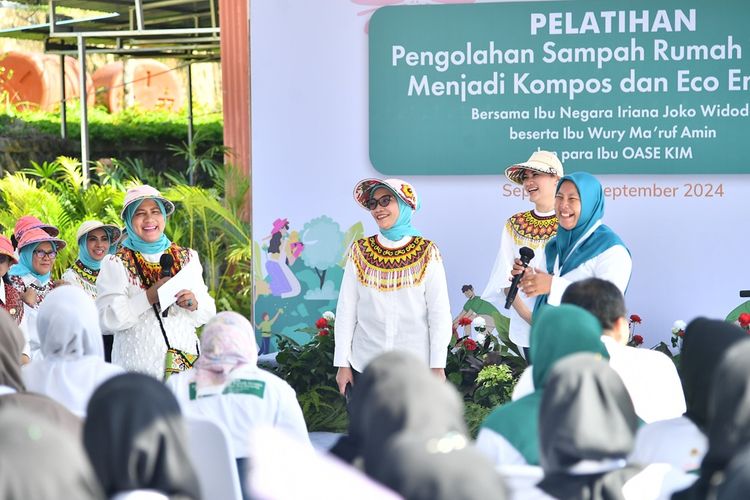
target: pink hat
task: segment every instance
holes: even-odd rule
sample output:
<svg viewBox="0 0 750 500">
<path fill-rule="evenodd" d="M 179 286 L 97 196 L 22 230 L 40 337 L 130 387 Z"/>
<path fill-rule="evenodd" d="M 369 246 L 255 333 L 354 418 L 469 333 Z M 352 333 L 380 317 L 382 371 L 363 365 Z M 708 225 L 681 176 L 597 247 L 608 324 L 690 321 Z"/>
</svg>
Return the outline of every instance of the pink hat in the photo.
<svg viewBox="0 0 750 500">
<path fill-rule="evenodd" d="M 15 225 L 13 233 L 17 241 L 21 239 L 22 234 L 32 228 L 39 228 L 45 231 L 51 236 L 55 237 L 59 235 L 59 229 L 54 226 L 42 223 L 38 218 L 30 215 L 26 215 L 18 219 Z"/>
<path fill-rule="evenodd" d="M 122 211 L 121 212 L 121 218 L 124 220 L 126 208 L 133 203 L 145 200 L 146 199 L 153 199 L 161 201 L 164 205 L 167 217 L 174 212 L 175 207 L 173 203 L 162 196 L 158 190 L 148 185 L 134 187 L 129 189 L 126 194 Z"/>
<path fill-rule="evenodd" d="M 409 206 L 415 211 L 419 206 L 419 199 L 412 185 L 406 181 L 395 178 L 381 180 L 379 179 L 372 178 L 365 179 L 357 183 L 355 187 L 354 194 L 355 200 L 363 207 L 367 209 L 367 203 L 373 190 L 379 187 L 384 187 L 392 191 Z"/>
<path fill-rule="evenodd" d="M 18 247 L 19 251 L 25 247 L 33 244 L 47 241 L 55 244 L 58 251 L 62 250 L 66 245 L 65 241 L 50 235 L 40 228 L 32 228 L 23 233 L 18 243 Z"/>
<path fill-rule="evenodd" d="M 274 221 L 272 230 L 271 234 L 274 234 L 278 232 L 283 228 L 288 225 L 288 219 L 284 218 L 284 219 L 279 218 Z"/>
<path fill-rule="evenodd" d="M 10 239 L 3 235 L 0 235 L 0 254 L 5 255 L 9 257 L 13 264 L 17 264 L 18 261 L 14 253 L 14 250 Z"/>
</svg>

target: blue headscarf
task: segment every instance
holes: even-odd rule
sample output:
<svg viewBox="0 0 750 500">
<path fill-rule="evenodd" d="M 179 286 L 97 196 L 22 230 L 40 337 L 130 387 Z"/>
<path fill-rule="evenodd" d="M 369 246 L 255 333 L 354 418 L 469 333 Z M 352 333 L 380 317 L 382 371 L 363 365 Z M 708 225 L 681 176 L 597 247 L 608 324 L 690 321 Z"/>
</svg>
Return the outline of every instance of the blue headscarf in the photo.
<svg viewBox="0 0 750 500">
<path fill-rule="evenodd" d="M 570 230 L 558 226 L 557 235 L 549 241 L 545 248 L 546 263 L 548 273 L 553 274 L 556 260 L 559 264 L 559 276 L 563 276 L 570 271 L 614 246 L 621 245 L 629 251 L 618 235 L 607 226 L 600 224 L 588 238 L 573 250 L 577 242 L 602 219 L 604 212 L 604 193 L 600 182 L 592 175 L 586 172 L 576 172 L 562 177 L 558 183 L 556 194 L 564 181 L 570 181 L 575 185 L 578 191 L 581 204 L 581 211 L 575 227 Z M 547 302 L 547 295 L 542 295 L 537 298 L 535 309 Z"/>
<path fill-rule="evenodd" d="M 378 188 L 383 187 L 389 190 L 398 202 L 399 210 L 399 214 L 395 223 L 389 229 L 380 229 L 380 233 L 388 239 L 392 241 L 398 241 L 407 236 L 421 236 L 421 232 L 411 225 L 411 220 L 413 213 L 420 209 L 420 202 L 418 201 L 416 209 L 412 209 L 402 198 L 395 193 L 391 187 L 385 184 L 380 184 L 373 187 L 370 192 L 372 194 Z"/>
<path fill-rule="evenodd" d="M 127 231 L 127 237 L 122 243 L 122 245 L 135 251 L 145 254 L 154 254 L 163 253 L 172 244 L 163 231 L 160 238 L 156 242 L 149 243 L 140 238 L 136 233 L 131 224 L 133 215 L 137 208 L 147 199 L 153 199 L 158 206 L 164 218 L 165 222 L 167 217 L 164 205 L 160 200 L 153 198 L 147 198 L 133 203 L 126 208 L 124 220 Z"/>
<path fill-rule="evenodd" d="M 44 274 L 39 274 L 35 272 L 32 263 L 33 253 L 43 241 L 41 241 L 35 244 L 26 246 L 19 251 L 19 262 L 11 267 L 8 274 L 12 276 L 22 276 L 30 274 L 38 280 L 42 286 L 46 285 L 49 281 L 51 276 L 51 272 Z M 52 250 L 56 251 L 58 246 L 53 242 L 49 242 L 52 246 Z"/>
<path fill-rule="evenodd" d="M 87 247 L 87 238 L 89 233 L 85 233 L 78 241 L 79 252 L 78 253 L 78 258 L 84 266 L 90 270 L 96 271 L 100 270 L 101 262 L 92 258 Z M 113 240 L 113 236 L 111 232 L 105 228 L 96 228 L 99 229 L 103 229 L 107 234 L 110 240 L 110 246 L 108 252 L 110 254 L 114 254 L 117 246 Z"/>
</svg>

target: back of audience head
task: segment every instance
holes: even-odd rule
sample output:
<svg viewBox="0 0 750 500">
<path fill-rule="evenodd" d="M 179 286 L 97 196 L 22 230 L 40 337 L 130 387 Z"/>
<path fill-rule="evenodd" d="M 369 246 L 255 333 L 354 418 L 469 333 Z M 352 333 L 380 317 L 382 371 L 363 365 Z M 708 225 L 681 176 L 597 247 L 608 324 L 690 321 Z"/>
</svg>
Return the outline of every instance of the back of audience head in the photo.
<svg viewBox="0 0 750 500">
<path fill-rule="evenodd" d="M 626 467 L 625 458 L 632 449 L 638 421 L 631 399 L 621 379 L 602 357 L 591 353 L 576 353 L 559 360 L 550 372 L 542 400 L 539 423 L 541 463 L 546 475 L 538 486 L 554 498 L 622 498 L 622 486 L 640 471 L 639 467 Z"/>
<path fill-rule="evenodd" d="M 456 390 L 433 375 L 422 361 L 409 354 L 392 351 L 379 356 L 369 364 L 354 386 L 350 411 L 353 427 L 361 437 L 362 453 L 366 473 L 406 498 L 444 500 L 456 498 L 474 499 L 487 498 L 488 491 L 493 491 L 492 498 L 504 498 L 504 487 L 501 479 L 490 463 L 471 446 L 463 416 L 463 404 Z M 470 482 L 465 480 L 468 475 L 474 476 Z"/>
<path fill-rule="evenodd" d="M 83 289 L 73 286 L 63 286 L 54 289 L 47 295 L 44 302 L 40 305 L 37 320 L 37 329 L 41 346 L 41 351 L 45 358 L 60 357 L 80 357 L 86 355 L 99 356 L 103 361 L 104 353 L 102 335 L 99 323 L 97 310 L 94 301 Z"/>
<path fill-rule="evenodd" d="M 0 497 L 7 500 L 45 499 L 49 498 L 94 499 L 101 499 L 105 497 L 83 449 L 76 437 L 65 432 L 46 419 L 28 410 L 17 408 L 0 410 Z"/>
<path fill-rule="evenodd" d="M 227 375 L 237 368 L 243 366 L 256 366 L 258 358 L 257 349 L 254 337 L 252 324 L 243 315 L 230 311 L 225 311 L 219 313 L 207 322 L 201 336 L 201 354 L 196 363 L 196 379 L 198 387 L 220 385 L 226 382 Z"/>
<path fill-rule="evenodd" d="M 705 318 L 696 318 L 687 326 L 681 350 L 679 371 L 685 397 L 687 408 L 686 416 L 692 420 L 696 425 L 705 430 L 707 424 L 709 397 L 715 373 L 722 360 L 732 345 L 741 340 L 747 338 L 747 334 L 738 326 L 719 320 L 713 320 Z"/>
<path fill-rule="evenodd" d="M 610 336 L 623 345 L 627 343 L 629 331 L 629 325 L 626 317 L 626 308 L 623 294 L 614 284 L 609 281 L 598 278 L 589 278 L 584 280 L 574 282 L 567 287 L 561 298 L 561 302 L 576 305 L 586 310 L 595 316 L 601 324 L 604 334 Z"/>
<path fill-rule="evenodd" d="M 84 445 L 106 494 L 110 496 L 122 492 L 147 489 L 159 491 L 175 499 L 200 499 L 200 490 L 198 480 L 191 463 L 187 449 L 187 437 L 179 406 L 174 396 L 162 383 L 147 375 L 128 373 L 110 379 L 98 388 L 89 402 L 84 430 Z"/>
</svg>

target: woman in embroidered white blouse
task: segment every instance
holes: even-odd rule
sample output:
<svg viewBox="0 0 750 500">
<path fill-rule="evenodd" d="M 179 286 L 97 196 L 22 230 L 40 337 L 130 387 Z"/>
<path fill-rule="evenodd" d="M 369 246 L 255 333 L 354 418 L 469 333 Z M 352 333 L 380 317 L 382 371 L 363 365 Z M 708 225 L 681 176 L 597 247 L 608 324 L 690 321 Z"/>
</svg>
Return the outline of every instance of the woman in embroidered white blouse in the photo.
<svg viewBox="0 0 750 500">
<path fill-rule="evenodd" d="M 348 384 L 353 386 L 355 373 L 361 373 L 372 359 L 384 352 L 392 350 L 408 351 L 424 361 L 437 375 L 443 378 L 448 345 L 452 334 L 452 324 L 445 273 L 439 250 L 433 242 L 425 239 L 411 224 L 411 216 L 419 207 L 419 199 L 411 184 L 399 179 L 365 179 L 356 185 L 354 195 L 357 202 L 370 212 L 379 229 L 379 234 L 355 241 L 350 248 L 339 295 L 336 316 L 334 366 L 339 367 L 336 379 L 341 393 L 345 395 Z"/>
<path fill-rule="evenodd" d="M 203 280 L 202 268 L 197 253 L 192 249 L 180 247 L 169 240 L 164 233 L 166 219 L 174 210 L 174 205 L 151 186 L 140 186 L 128 190 L 121 216 L 125 223 L 128 236 L 115 254 L 104 256 L 97 280 L 97 305 L 102 329 L 112 332 L 114 336 L 112 362 L 130 371 L 137 371 L 163 379 L 167 344 L 159 322 L 163 325 L 170 347 L 191 354 L 198 354 L 196 330 L 215 314 L 215 304 Z M 186 279 L 187 287 L 176 294 L 176 301 L 167 308 L 165 317 L 159 304 L 158 288 L 171 278 L 164 277 L 159 259 L 166 254 L 171 255 L 173 264 L 169 272 L 172 277 L 179 272 Z M 158 305 L 159 318 L 153 308 L 153 303 Z"/>
</svg>

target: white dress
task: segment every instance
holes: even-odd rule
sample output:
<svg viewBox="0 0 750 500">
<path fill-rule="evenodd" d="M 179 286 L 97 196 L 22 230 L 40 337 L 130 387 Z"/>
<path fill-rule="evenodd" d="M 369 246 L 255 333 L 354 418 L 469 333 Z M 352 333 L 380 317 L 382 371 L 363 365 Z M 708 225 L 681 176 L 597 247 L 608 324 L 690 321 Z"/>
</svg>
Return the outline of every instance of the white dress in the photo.
<svg viewBox="0 0 750 500">
<path fill-rule="evenodd" d="M 162 380 L 164 373 L 164 364 L 167 347 L 156 316 L 146 297 L 146 289 L 141 287 L 141 280 L 133 269 L 128 267 L 121 257 L 123 250 L 114 255 L 108 255 L 103 259 L 97 282 L 97 306 L 102 329 L 114 334 L 112 362 L 130 371 L 146 373 Z M 187 273 L 189 288 L 195 296 L 198 304 L 197 310 L 191 312 L 174 304 L 168 308 L 168 317 L 161 317 L 171 347 L 189 353 L 198 354 L 198 343 L 196 329 L 207 322 L 216 312 L 215 304 L 203 280 L 203 272 L 197 253 L 188 248 L 186 261 L 179 273 Z M 157 265 L 162 254 L 141 254 L 147 262 Z"/>
</svg>

